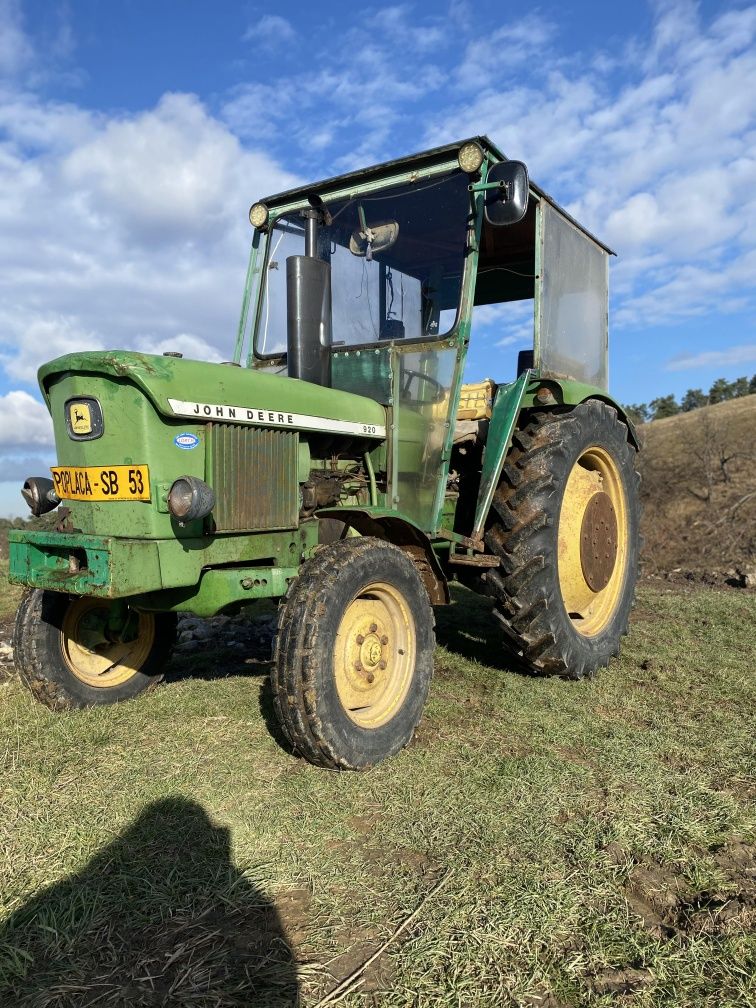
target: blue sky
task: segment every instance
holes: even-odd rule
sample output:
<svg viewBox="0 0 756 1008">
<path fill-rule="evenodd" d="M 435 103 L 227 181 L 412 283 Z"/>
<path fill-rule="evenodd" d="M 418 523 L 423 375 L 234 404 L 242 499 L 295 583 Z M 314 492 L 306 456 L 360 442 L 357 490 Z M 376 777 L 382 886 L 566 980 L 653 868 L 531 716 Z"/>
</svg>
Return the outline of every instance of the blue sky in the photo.
<svg viewBox="0 0 756 1008">
<path fill-rule="evenodd" d="M 636 402 L 756 371 L 756 4 L 681 0 L 627 3 L 551 2 L 517 10 L 494 2 L 406 3 L 345 8 L 337 3 L 265 6 L 231 2 L 103 0 L 0 0 L 0 515 L 23 512 L 17 485 L 30 473 L 42 473 L 53 459 L 50 423 L 37 394 L 35 375 L 39 363 L 75 348 L 177 349 L 204 359 L 225 359 L 233 346 L 250 232 L 245 213 L 254 199 L 287 186 L 478 133 L 488 133 L 509 156 L 526 160 L 533 178 L 619 253 L 612 266 L 611 389 L 621 401 Z M 469 376 L 507 379 L 528 331 L 526 313 L 488 311 L 477 319 Z"/>
</svg>

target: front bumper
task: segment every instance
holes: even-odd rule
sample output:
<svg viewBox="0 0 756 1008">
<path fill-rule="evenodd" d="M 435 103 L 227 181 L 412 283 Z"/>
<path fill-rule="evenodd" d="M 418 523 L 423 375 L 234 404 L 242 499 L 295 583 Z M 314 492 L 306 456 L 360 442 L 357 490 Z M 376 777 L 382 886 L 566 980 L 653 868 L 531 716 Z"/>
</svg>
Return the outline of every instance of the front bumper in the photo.
<svg viewBox="0 0 756 1008">
<path fill-rule="evenodd" d="M 317 543 L 317 521 L 310 521 L 296 531 L 210 536 L 194 539 L 142 539 L 74 533 L 9 531 L 10 556 L 9 579 L 12 583 L 75 595 L 86 595 L 112 599 L 139 596 L 147 609 L 174 609 L 209 617 L 231 603 L 282 596 L 298 572 L 299 562 Z"/>
<path fill-rule="evenodd" d="M 158 590 L 163 587 L 158 541 L 65 533 L 10 530 L 9 535 L 9 582 L 16 584 L 74 594 L 110 598 L 127 597 L 140 592 Z"/>
</svg>

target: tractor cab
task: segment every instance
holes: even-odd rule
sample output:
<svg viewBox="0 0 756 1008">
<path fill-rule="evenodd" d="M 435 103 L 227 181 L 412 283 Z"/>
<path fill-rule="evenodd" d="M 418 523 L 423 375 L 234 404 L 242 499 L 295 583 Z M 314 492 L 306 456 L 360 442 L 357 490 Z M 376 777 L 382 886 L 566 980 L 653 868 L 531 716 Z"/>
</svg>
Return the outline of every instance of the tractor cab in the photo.
<svg viewBox="0 0 756 1008">
<path fill-rule="evenodd" d="M 456 439 L 470 439 L 470 420 L 490 420 L 496 385 L 470 418 L 470 400 L 477 392 L 462 385 L 475 307 L 529 299 L 533 306 L 533 341 L 521 355 L 519 371 L 529 370 L 532 379 L 554 379 L 539 386 L 540 394 L 561 402 L 563 381 L 607 389 L 607 262 L 611 251 L 577 223 L 529 179 L 524 164 L 507 160 L 487 138 L 480 137 L 268 197 L 252 205 L 249 217 L 255 229 L 235 358 L 251 367 L 372 398 L 390 411 L 390 503 L 428 532 L 438 528 L 445 492 L 445 475 Z M 507 386 L 518 374 L 496 375 Z M 507 333 L 490 336 L 491 349 Z M 495 359 L 485 366 L 498 370 Z"/>
</svg>

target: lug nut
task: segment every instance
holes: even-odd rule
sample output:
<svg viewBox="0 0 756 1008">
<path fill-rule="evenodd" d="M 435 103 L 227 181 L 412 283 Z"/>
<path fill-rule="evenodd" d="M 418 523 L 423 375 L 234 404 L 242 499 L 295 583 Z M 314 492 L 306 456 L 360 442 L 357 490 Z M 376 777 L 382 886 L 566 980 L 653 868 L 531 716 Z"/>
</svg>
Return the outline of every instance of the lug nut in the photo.
<svg viewBox="0 0 756 1008">
<path fill-rule="evenodd" d="M 360 672 L 363 671 L 363 667 L 361 663 L 361 662 L 358 661 L 354 663 L 354 667 L 356 671 Z"/>
<path fill-rule="evenodd" d="M 379 668 L 382 670 L 386 670 L 387 664 L 385 660 L 381 660 L 379 664 Z"/>
<path fill-rule="evenodd" d="M 371 685 L 374 681 L 374 675 L 371 673 L 367 675 L 367 682 Z"/>
<path fill-rule="evenodd" d="M 376 633 L 377 629 L 378 629 L 377 624 L 373 623 L 372 623 L 370 627 L 370 632 L 372 633 Z"/>
<path fill-rule="evenodd" d="M 363 644 L 365 639 L 363 635 L 359 634 L 356 638 L 356 642 L 359 646 Z"/>
<path fill-rule="evenodd" d="M 382 646 L 386 646 L 389 641 L 388 636 L 384 635 L 380 637 L 380 642 Z"/>
</svg>

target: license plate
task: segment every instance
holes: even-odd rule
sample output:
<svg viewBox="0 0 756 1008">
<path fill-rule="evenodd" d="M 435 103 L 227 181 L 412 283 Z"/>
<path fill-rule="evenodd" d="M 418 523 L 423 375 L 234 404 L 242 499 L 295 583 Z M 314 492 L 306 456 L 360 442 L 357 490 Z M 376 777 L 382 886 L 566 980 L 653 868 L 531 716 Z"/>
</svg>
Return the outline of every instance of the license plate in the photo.
<svg viewBox="0 0 756 1008">
<path fill-rule="evenodd" d="M 117 465 L 109 467 L 51 467 L 56 494 L 63 500 L 76 500 L 105 501 L 123 500 L 150 501 L 149 468 L 145 465 L 133 466 Z"/>
</svg>

